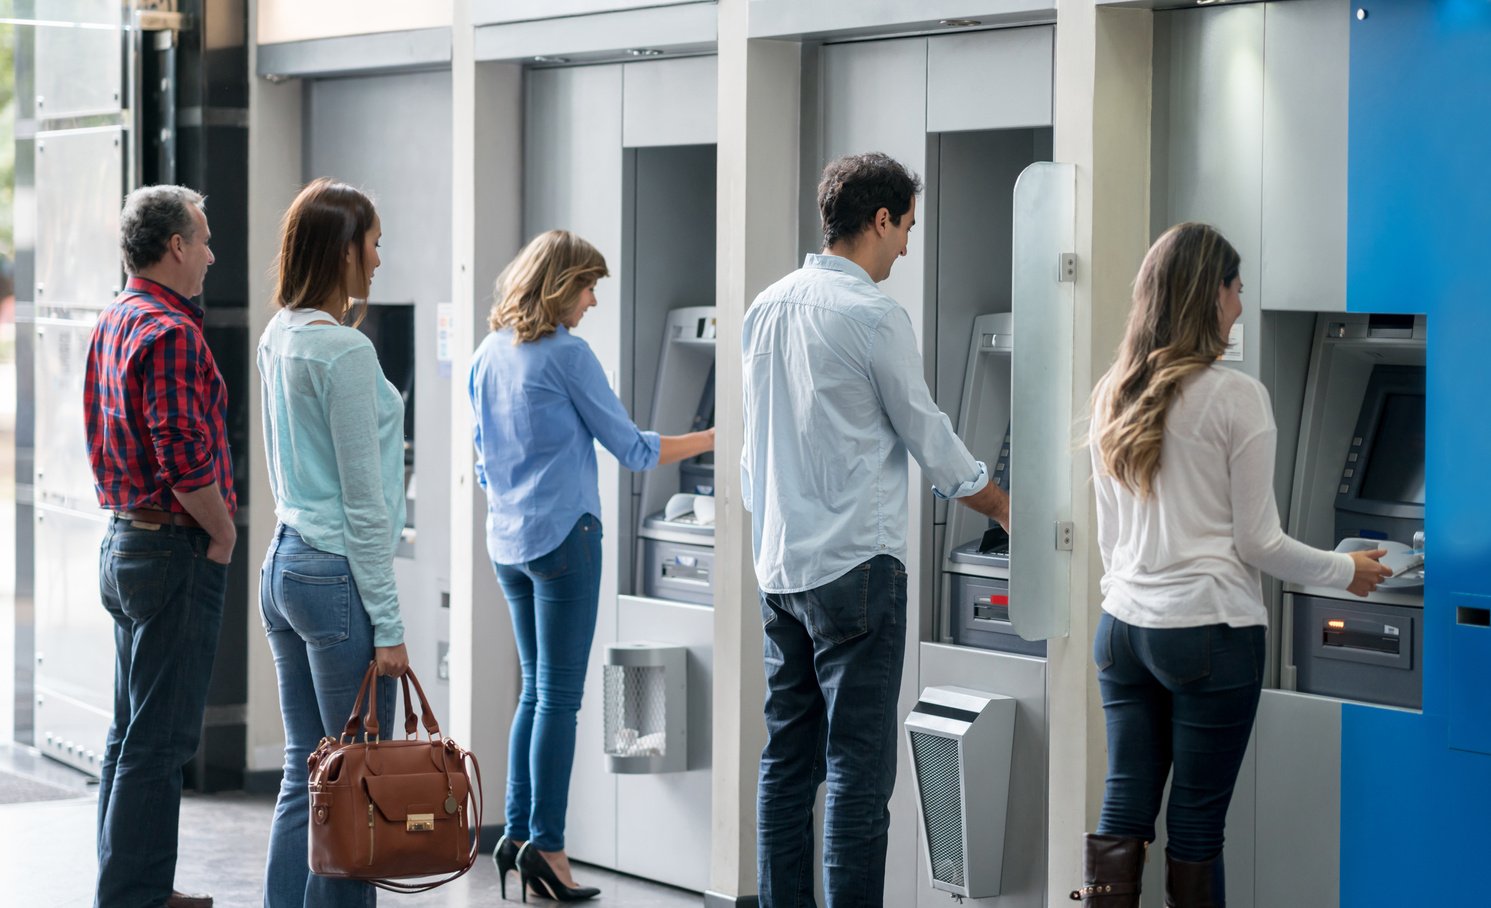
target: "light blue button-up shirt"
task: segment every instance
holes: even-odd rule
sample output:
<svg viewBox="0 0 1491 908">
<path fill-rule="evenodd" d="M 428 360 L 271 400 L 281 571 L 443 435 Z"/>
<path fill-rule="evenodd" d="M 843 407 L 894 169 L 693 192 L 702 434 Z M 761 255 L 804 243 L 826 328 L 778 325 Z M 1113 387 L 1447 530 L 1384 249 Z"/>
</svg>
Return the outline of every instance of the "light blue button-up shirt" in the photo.
<svg viewBox="0 0 1491 908">
<path fill-rule="evenodd" d="M 627 470 L 640 471 L 655 468 L 661 446 L 658 433 L 639 431 L 612 389 L 590 346 L 560 325 L 554 333 L 536 341 L 516 345 L 510 328 L 490 333 L 476 350 L 467 386 L 475 417 L 476 477 L 488 495 L 487 537 L 490 557 L 499 564 L 523 564 L 555 550 L 585 512 L 602 518 L 594 443 L 599 441 Z"/>
<path fill-rule="evenodd" d="M 838 256 L 808 254 L 803 267 L 760 293 L 747 314 L 743 331 L 745 444 L 741 464 L 744 505 L 753 513 L 753 544 L 758 588 L 769 593 L 797 592 L 823 585 L 878 554 L 889 554 L 905 562 L 908 515 L 907 451 L 917 460 L 939 498 L 973 495 L 989 482 L 985 465 L 972 457 L 930 395 L 910 318 L 857 264 Z"/>
</svg>

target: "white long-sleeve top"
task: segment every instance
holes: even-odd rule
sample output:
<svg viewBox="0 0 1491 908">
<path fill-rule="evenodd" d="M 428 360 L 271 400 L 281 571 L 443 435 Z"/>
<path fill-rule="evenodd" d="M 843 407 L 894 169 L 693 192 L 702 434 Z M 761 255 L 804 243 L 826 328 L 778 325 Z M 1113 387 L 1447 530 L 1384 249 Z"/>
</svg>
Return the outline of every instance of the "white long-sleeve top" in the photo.
<svg viewBox="0 0 1491 908">
<path fill-rule="evenodd" d="M 1258 380 L 1223 366 L 1212 366 L 1188 378 L 1166 419 L 1160 464 L 1150 497 L 1138 498 L 1105 471 L 1095 438 L 1105 393 L 1097 395 L 1091 451 L 1096 492 L 1099 542 L 1104 567 L 1102 608 L 1128 624 L 1151 628 L 1189 627 L 1223 623 L 1234 626 L 1268 625 L 1268 614 L 1262 598 L 1260 571 L 1289 582 L 1345 589 L 1355 575 L 1350 555 L 1319 550 L 1289 538 L 1282 530 L 1273 490 L 1277 431 L 1268 392 Z"/>
</svg>

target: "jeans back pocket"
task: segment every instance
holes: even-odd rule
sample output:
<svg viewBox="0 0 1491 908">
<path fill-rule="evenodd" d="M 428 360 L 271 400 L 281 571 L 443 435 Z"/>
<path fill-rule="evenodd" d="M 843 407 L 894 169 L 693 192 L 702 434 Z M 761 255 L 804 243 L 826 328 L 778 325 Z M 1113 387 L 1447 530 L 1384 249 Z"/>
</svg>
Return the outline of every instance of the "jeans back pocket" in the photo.
<svg viewBox="0 0 1491 908">
<path fill-rule="evenodd" d="M 854 568 L 841 577 L 803 593 L 807 613 L 804 617 L 813 637 L 833 645 L 844 643 L 868 633 L 868 610 L 872 565 L 866 562 Z"/>
<path fill-rule="evenodd" d="M 314 646 L 330 646 L 347 640 L 350 635 L 350 612 L 352 605 L 352 580 L 346 571 L 347 565 L 334 559 L 325 559 L 337 573 L 313 574 L 281 568 L 279 572 L 279 607 L 290 626 L 308 644 Z"/>
<path fill-rule="evenodd" d="M 1143 629 L 1140 635 L 1143 650 L 1142 657 L 1154 675 L 1168 688 L 1173 689 L 1193 683 L 1209 676 L 1211 671 L 1212 626 L 1198 626 L 1181 628 Z"/>
</svg>

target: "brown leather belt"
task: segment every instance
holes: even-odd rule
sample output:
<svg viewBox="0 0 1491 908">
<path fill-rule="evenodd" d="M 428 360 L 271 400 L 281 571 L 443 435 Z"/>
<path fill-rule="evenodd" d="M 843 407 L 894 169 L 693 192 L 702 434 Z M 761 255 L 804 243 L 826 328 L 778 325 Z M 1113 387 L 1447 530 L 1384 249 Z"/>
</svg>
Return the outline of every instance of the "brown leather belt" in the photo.
<svg viewBox="0 0 1491 908">
<path fill-rule="evenodd" d="M 201 528 L 200 523 L 189 514 L 152 509 L 139 508 L 135 509 L 114 511 L 115 516 L 123 520 L 143 522 L 162 525 L 170 525 L 197 528 Z"/>
</svg>

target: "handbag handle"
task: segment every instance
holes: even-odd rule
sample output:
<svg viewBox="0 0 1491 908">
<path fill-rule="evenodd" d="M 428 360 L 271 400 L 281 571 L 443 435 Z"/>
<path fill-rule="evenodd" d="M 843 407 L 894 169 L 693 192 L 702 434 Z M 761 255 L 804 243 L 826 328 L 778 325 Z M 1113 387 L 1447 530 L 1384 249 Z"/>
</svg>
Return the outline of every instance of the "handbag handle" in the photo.
<svg viewBox="0 0 1491 908">
<path fill-rule="evenodd" d="M 366 728 L 366 736 L 371 739 L 377 736 L 379 730 L 376 718 L 376 685 L 373 683 L 376 677 L 376 662 L 370 660 L 349 717 L 339 738 L 342 743 L 348 743 L 346 739 L 350 738 L 355 741 L 357 734 Z M 369 706 L 369 715 L 366 723 L 360 714 L 370 687 L 374 688 L 373 701 Z"/>
<path fill-rule="evenodd" d="M 342 738 L 352 737 L 353 741 L 361 730 L 369 740 L 376 740 L 381 732 L 377 716 L 378 704 L 377 666 L 375 661 L 370 661 L 348 720 L 343 729 Z M 438 723 L 421 684 L 411 668 L 401 678 L 405 711 L 405 732 L 412 737 L 417 733 L 416 718 L 410 691 L 411 682 L 420 702 L 420 714 L 427 732 L 432 739 L 442 737 Z"/>
<path fill-rule="evenodd" d="M 467 826 L 472 831 L 470 848 L 463 868 L 439 880 L 425 883 L 405 883 L 394 880 L 367 880 L 373 885 L 391 892 L 412 893 L 427 891 L 454 880 L 468 872 L 477 860 L 484 809 L 484 794 L 479 765 L 473 753 L 444 738 L 417 676 L 409 669 L 401 679 L 404 690 L 406 733 L 413 735 L 418 732 L 409 688 L 411 683 L 420 701 L 423 723 L 431 738 L 442 738 L 442 754 L 457 754 L 461 764 L 470 764 L 468 779 L 474 779 L 475 785 L 468 785 L 466 800 L 472 809 L 472 819 Z M 377 665 L 373 660 L 367 669 L 342 736 L 355 738 L 360 730 L 367 736 L 375 740 L 380 729 L 377 719 Z M 367 703 L 367 713 L 363 713 L 365 699 Z"/>
</svg>

